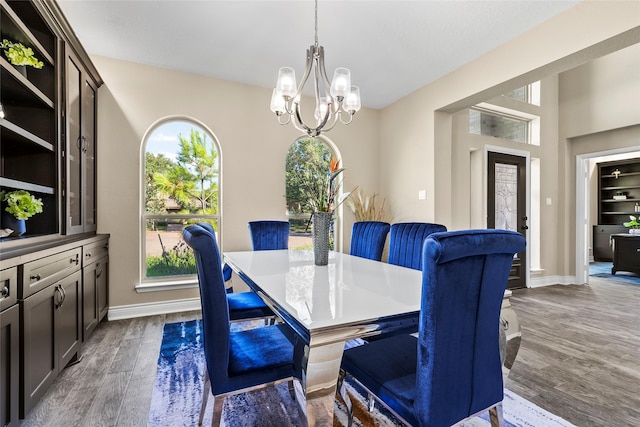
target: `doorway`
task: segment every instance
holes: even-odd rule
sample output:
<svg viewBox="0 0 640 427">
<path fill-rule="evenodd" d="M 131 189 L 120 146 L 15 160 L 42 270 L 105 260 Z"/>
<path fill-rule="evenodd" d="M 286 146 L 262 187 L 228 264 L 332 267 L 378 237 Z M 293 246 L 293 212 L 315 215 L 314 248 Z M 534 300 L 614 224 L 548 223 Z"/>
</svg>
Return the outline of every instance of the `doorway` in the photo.
<svg viewBox="0 0 640 427">
<path fill-rule="evenodd" d="M 504 229 L 519 232 L 527 239 L 528 222 L 527 207 L 527 158 L 518 155 L 489 151 L 488 155 L 487 220 L 487 228 L 493 228 Z M 526 274 L 528 270 L 527 253 L 526 249 L 515 255 L 507 284 L 507 289 L 521 288 L 526 287 Z"/>
</svg>

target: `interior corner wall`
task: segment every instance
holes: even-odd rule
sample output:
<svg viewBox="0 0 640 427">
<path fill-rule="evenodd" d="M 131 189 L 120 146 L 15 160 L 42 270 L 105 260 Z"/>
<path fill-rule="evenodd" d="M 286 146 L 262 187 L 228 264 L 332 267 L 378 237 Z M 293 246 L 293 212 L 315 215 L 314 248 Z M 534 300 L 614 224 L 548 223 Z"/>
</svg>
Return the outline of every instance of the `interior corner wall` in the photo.
<svg viewBox="0 0 640 427">
<path fill-rule="evenodd" d="M 290 145 L 302 135 L 291 126 L 279 126 L 276 119 L 269 109 L 270 89 L 228 82 L 197 75 L 103 57 L 96 56 L 92 59 L 106 83 L 99 89 L 98 108 L 98 232 L 110 233 L 110 307 L 198 297 L 198 289 L 137 293 L 134 288 L 140 281 L 141 258 L 139 241 L 141 234 L 140 207 L 140 176 L 142 164 L 141 144 L 146 131 L 158 120 L 171 116 L 186 116 L 203 123 L 213 131 L 221 146 L 222 198 L 223 219 L 220 244 L 226 251 L 251 249 L 247 221 L 258 219 L 285 219 L 285 159 Z M 345 169 L 344 188 L 349 189 L 362 184 L 372 191 L 378 191 L 378 111 L 362 108 L 349 126 L 338 126 L 328 135 L 340 151 Z M 345 208 L 343 228 L 349 232 L 354 216 Z"/>
</svg>

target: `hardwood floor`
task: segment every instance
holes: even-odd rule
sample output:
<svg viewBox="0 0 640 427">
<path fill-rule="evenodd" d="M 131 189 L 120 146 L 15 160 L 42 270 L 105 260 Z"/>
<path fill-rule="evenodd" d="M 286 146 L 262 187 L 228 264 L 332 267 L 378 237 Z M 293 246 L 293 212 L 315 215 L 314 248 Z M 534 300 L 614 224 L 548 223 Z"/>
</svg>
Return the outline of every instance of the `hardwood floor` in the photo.
<svg viewBox="0 0 640 427">
<path fill-rule="evenodd" d="M 511 302 L 519 317 L 523 332 L 522 344 L 514 366 L 506 383 L 506 387 L 547 410 L 579 426 L 640 426 L 640 287 L 591 277 L 589 286 L 557 285 L 542 288 L 515 290 Z M 198 312 L 191 312 L 101 323 L 84 347 L 82 362 L 65 369 L 21 426 L 146 426 L 163 327 L 164 323 L 191 319 L 198 316 Z"/>
</svg>

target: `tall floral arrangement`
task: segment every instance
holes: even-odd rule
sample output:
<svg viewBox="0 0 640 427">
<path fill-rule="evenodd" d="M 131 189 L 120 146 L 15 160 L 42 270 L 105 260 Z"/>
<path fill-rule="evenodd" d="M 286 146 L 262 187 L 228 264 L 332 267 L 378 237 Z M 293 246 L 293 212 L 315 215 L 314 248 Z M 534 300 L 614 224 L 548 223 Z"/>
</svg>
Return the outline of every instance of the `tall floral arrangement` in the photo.
<svg viewBox="0 0 640 427">
<path fill-rule="evenodd" d="M 316 202 L 315 210 L 319 212 L 324 212 L 331 213 L 348 197 L 350 193 L 345 193 L 339 199 L 337 196 L 342 183 L 340 176 L 345 169 L 340 167 L 340 161 L 334 157 L 332 157 L 330 163 L 329 171 L 326 184 L 322 189 L 320 194 Z"/>
<path fill-rule="evenodd" d="M 379 199 L 376 193 L 366 195 L 358 188 L 352 192 L 346 203 L 353 213 L 357 221 L 376 221 L 391 222 L 393 216 L 389 211 L 385 198 Z"/>
</svg>

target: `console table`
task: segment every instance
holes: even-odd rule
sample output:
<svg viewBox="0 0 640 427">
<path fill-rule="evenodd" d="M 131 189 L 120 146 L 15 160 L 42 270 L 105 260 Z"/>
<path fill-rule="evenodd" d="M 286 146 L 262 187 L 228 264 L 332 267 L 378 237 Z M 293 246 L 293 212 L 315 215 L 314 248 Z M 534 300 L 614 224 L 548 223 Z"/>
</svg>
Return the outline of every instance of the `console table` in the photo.
<svg viewBox="0 0 640 427">
<path fill-rule="evenodd" d="M 626 234 L 614 234 L 610 236 L 613 240 L 613 261 L 612 274 L 614 274 L 618 271 L 626 271 L 635 273 L 640 275 L 640 235 Z"/>
</svg>

